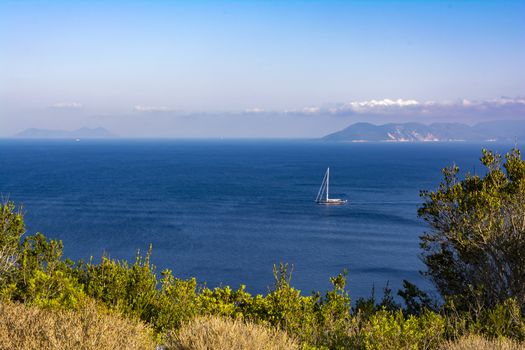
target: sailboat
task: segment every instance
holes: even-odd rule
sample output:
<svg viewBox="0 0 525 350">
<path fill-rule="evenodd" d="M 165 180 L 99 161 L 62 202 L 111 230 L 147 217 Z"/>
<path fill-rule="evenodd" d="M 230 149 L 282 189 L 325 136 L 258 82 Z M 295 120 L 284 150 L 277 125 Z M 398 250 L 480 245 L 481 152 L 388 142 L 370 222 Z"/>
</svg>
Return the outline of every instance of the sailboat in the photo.
<svg viewBox="0 0 525 350">
<path fill-rule="evenodd" d="M 348 201 L 347 200 L 331 198 L 329 198 L 329 184 L 330 172 L 330 168 L 328 167 L 325 174 L 320 188 L 318 194 L 316 198 L 316 203 L 318 204 L 331 205 L 339 205 L 344 204 Z"/>
</svg>

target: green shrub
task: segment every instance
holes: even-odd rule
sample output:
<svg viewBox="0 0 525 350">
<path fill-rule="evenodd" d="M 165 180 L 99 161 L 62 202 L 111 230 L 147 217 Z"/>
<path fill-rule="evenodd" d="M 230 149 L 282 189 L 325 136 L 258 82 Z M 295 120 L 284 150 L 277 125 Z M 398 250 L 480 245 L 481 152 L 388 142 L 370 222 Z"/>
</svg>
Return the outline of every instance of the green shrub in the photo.
<svg viewBox="0 0 525 350">
<path fill-rule="evenodd" d="M 2 291 L 4 298 L 52 308 L 77 308 L 79 303 L 85 298 L 83 286 L 72 273 L 71 262 L 62 258 L 63 245 L 61 241 L 47 239 L 42 233 L 37 234 L 26 237 L 20 246 L 17 254 L 16 269 L 12 276 L 11 281 Z"/>
<path fill-rule="evenodd" d="M 494 309 L 489 309 L 484 312 L 481 333 L 486 335 L 491 338 L 503 338 L 505 337 L 515 339 L 522 341 L 525 339 L 525 321 L 521 314 L 520 305 L 513 299 L 507 299 L 506 301 L 497 305 Z"/>
<path fill-rule="evenodd" d="M 155 301 L 155 306 L 156 314 L 152 317 L 150 321 L 154 325 L 156 330 L 161 331 L 180 327 L 182 323 L 190 320 L 199 314 L 197 298 L 197 283 L 195 278 L 186 280 L 174 278 L 170 270 L 165 270 L 162 274 L 161 285 L 161 289 Z"/>
<path fill-rule="evenodd" d="M 396 312 L 392 312 L 385 310 L 380 310 L 370 317 L 360 334 L 365 349 L 391 350 L 404 349 L 431 349 L 436 347 L 443 339 L 445 323 L 442 317 L 434 312 L 426 311 L 419 317 L 411 315 L 406 318 L 400 310 Z"/>
<path fill-rule="evenodd" d="M 66 274 L 62 271 L 55 271 L 48 273 L 41 270 L 36 270 L 33 275 L 28 281 L 28 288 L 26 302 L 39 306 L 50 308 L 61 308 L 70 309 L 77 308 L 81 302 L 85 299 L 85 294 L 83 291 L 83 286 L 74 278 Z"/>
<path fill-rule="evenodd" d="M 476 313 L 482 308 L 492 308 L 510 298 L 514 298 L 525 312 L 525 218 L 525 164 L 518 149 L 514 149 L 506 155 L 504 163 L 500 154 L 484 150 L 480 160 L 485 168 L 483 176 L 473 175 L 468 172 L 462 180 L 459 175 L 459 168 L 455 165 L 442 171 L 444 179 L 436 191 L 423 191 L 421 195 L 424 201 L 417 214 L 430 225 L 430 230 L 421 236 L 422 258 L 427 267 L 427 274 L 443 297 L 447 299 L 453 299 L 457 308 Z"/>
<path fill-rule="evenodd" d="M 221 288 L 215 288 L 212 290 L 204 287 L 199 294 L 197 300 L 199 310 L 203 314 L 234 317 L 243 316 L 243 306 L 247 305 L 252 298 L 250 294 L 245 291 L 245 286 L 241 285 L 235 292 L 228 286 Z"/>
<path fill-rule="evenodd" d="M 151 323 L 156 319 L 157 310 L 156 303 L 159 293 L 155 266 L 150 263 L 151 248 L 143 258 L 138 252 L 134 264 L 130 266 L 126 261 L 122 261 L 112 260 L 104 256 L 100 264 L 93 264 L 91 261 L 86 264 L 79 264 L 75 270 L 79 279 L 85 286 L 86 293 L 97 300 L 101 301 L 111 309 L 115 309 L 127 315 L 138 318 L 144 321 Z"/>
<path fill-rule="evenodd" d="M 10 202 L 0 203 L 0 290 L 6 290 L 9 283 L 12 283 L 12 274 L 15 270 L 15 265 L 18 259 L 19 247 L 19 242 L 21 237 L 25 231 L 25 226 L 21 209 L 17 209 L 14 203 Z"/>
</svg>

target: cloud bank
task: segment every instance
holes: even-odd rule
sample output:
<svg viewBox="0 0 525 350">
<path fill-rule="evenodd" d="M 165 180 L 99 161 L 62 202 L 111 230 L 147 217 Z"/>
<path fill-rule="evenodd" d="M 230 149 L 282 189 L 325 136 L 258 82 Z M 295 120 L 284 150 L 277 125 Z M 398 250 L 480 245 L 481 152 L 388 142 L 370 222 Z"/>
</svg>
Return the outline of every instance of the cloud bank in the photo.
<svg viewBox="0 0 525 350">
<path fill-rule="evenodd" d="M 175 110 L 169 108 L 165 106 L 148 106 L 140 105 L 136 105 L 133 107 L 133 111 L 141 113 L 156 112 L 171 112 Z"/>
<path fill-rule="evenodd" d="M 323 115 L 360 116 L 382 116 L 415 117 L 419 116 L 424 117 L 463 117 L 467 118 L 476 117 L 492 117 L 496 118 L 505 117 L 521 117 L 525 118 L 525 97 L 512 98 L 508 97 L 500 97 L 500 98 L 489 100 L 471 100 L 465 99 L 453 101 L 419 101 L 412 99 L 390 99 L 359 101 L 338 104 L 326 107 L 306 107 L 303 109 L 289 111 L 289 113 L 308 115 L 312 115 L 316 114 Z"/>
<path fill-rule="evenodd" d="M 249 114 L 265 113 L 265 109 L 256 107 L 252 107 L 254 108 L 248 108 L 244 110 L 244 113 Z"/>
<path fill-rule="evenodd" d="M 63 109 L 82 109 L 83 107 L 84 106 L 80 103 L 76 102 L 59 102 L 49 106 L 50 108 Z"/>
</svg>

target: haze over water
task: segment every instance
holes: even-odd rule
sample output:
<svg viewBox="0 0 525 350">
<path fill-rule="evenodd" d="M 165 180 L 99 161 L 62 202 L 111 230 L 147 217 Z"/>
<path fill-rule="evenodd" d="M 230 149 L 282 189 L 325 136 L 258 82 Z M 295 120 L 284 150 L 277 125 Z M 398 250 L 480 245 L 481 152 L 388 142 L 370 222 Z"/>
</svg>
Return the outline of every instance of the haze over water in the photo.
<svg viewBox="0 0 525 350">
<path fill-rule="evenodd" d="M 238 141 L 226 140 L 204 141 L 143 140 L 71 141 L 0 140 L 0 193 L 23 205 L 29 234 L 40 230 L 49 237 L 64 240 L 66 258 L 98 260 L 105 251 L 113 258 L 133 259 L 137 249 L 146 250 L 151 242 L 153 249 L 152 261 L 161 269 L 171 268 L 178 277 L 194 277 L 210 286 L 229 285 L 236 289 L 243 282 L 251 293 L 265 293 L 273 283 L 272 270 L 273 263 L 286 262 L 294 266 L 292 284 L 307 294 L 314 289 L 325 291 L 329 286 L 328 278 L 348 268 L 351 297 L 369 296 L 373 285 L 379 291 L 388 280 L 394 292 L 406 278 L 424 288 L 431 288 L 418 272 L 423 266 L 419 259 L 418 237 L 427 228 L 415 213 L 421 202 L 420 189 L 435 189 L 441 179 L 440 169 L 455 162 L 465 171 L 480 171 L 478 159 L 483 146 L 506 152 L 512 145 L 449 143 L 390 144 L 381 143 L 330 143 L 318 141 Z M 331 168 L 331 192 L 334 197 L 349 199 L 347 206 L 316 206 L 314 200 L 327 165 Z"/>
</svg>

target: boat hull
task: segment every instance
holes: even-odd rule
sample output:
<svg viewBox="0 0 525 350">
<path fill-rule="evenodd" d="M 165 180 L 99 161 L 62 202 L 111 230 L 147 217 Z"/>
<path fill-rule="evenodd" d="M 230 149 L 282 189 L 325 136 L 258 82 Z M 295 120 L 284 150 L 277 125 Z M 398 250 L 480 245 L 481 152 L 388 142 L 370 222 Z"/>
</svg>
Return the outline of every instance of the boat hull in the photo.
<svg viewBox="0 0 525 350">
<path fill-rule="evenodd" d="M 322 205 L 341 205 L 347 203 L 347 200 L 339 199 L 329 199 L 326 201 L 318 201 L 315 203 Z"/>
</svg>

